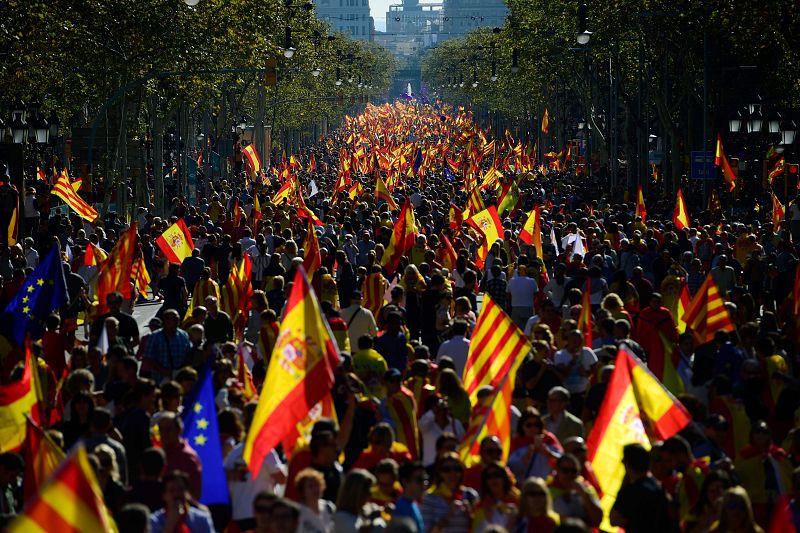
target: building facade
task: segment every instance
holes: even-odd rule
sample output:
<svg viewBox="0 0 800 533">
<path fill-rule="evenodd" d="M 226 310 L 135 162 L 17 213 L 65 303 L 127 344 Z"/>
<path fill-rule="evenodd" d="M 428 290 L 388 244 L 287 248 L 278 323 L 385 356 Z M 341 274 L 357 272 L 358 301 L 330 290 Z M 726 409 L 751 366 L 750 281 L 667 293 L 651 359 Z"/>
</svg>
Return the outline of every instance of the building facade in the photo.
<svg viewBox="0 0 800 533">
<path fill-rule="evenodd" d="M 508 14 L 508 10 L 503 0 L 443 0 L 441 30 L 439 40 L 460 37 L 472 30 L 482 27 L 502 27 Z"/>
<path fill-rule="evenodd" d="M 328 23 L 334 32 L 341 32 L 349 35 L 356 40 L 372 41 L 374 37 L 374 21 L 370 13 L 369 0 L 317 0 L 315 4 L 316 14 L 319 19 Z"/>
</svg>

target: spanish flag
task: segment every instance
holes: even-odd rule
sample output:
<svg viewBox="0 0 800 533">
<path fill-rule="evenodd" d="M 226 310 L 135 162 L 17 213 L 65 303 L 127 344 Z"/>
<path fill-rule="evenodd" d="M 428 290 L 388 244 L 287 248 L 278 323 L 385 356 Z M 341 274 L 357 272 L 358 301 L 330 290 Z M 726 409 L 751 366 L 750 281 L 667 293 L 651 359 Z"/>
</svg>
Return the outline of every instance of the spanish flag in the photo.
<svg viewBox="0 0 800 533">
<path fill-rule="evenodd" d="M 640 216 L 643 223 L 646 221 L 647 212 L 645 203 L 643 195 L 643 190 L 641 184 L 637 188 L 637 193 L 635 211 L 635 218 Z"/>
<path fill-rule="evenodd" d="M 771 193 L 773 206 L 772 213 L 773 231 L 776 232 L 779 230 L 781 221 L 785 218 L 785 210 L 783 205 L 774 193 L 774 192 Z"/>
<path fill-rule="evenodd" d="M 29 348 L 26 348 L 24 372 L 21 379 L 7 384 L 0 385 L 0 454 L 19 449 L 25 441 L 28 416 L 38 424 L 42 418 L 41 390 L 38 383 L 38 372 L 31 371 L 35 368 L 36 362 L 31 353 Z"/>
<path fill-rule="evenodd" d="M 690 227 L 690 222 L 685 202 L 681 188 L 679 188 L 677 192 L 676 202 L 673 214 L 673 222 L 677 230 L 681 230 Z"/>
<path fill-rule="evenodd" d="M 545 108 L 543 118 L 542 117 L 541 129 L 542 133 L 547 134 L 549 134 L 550 130 L 550 121 L 549 112 L 547 108 Z"/>
<path fill-rule="evenodd" d="M 261 169 L 261 162 L 258 154 L 253 144 L 246 146 L 242 152 L 246 160 L 246 164 L 249 175 L 255 177 Z"/>
<path fill-rule="evenodd" d="M 61 533 L 93 533 L 116 532 L 117 528 L 106 506 L 86 450 L 83 444 L 79 443 L 68 457 L 39 492 L 37 498 L 28 503 L 23 514 L 18 516 L 9 526 L 7 531 L 11 533 L 28 533 L 34 531 L 57 531 Z"/>
<path fill-rule="evenodd" d="M 541 240 L 541 206 L 537 204 L 531 212 L 522 229 L 519 235 L 519 239 L 523 242 L 534 247 L 536 250 L 537 257 L 541 259 L 543 255 L 543 252 Z"/>
<path fill-rule="evenodd" d="M 386 202 L 390 210 L 397 210 L 398 207 L 389 190 L 385 182 L 382 178 L 378 172 L 376 172 L 376 179 L 375 192 L 374 194 L 376 201 L 382 200 Z"/>
<path fill-rule="evenodd" d="M 269 365 L 251 427 L 248 432 L 244 450 L 244 457 L 253 475 L 259 472 L 264 459 L 274 448 L 288 436 L 297 431 L 297 424 L 308 416 L 312 408 L 327 396 L 334 382 L 333 371 L 339 363 L 338 349 L 329 328 L 324 320 L 316 297 L 303 268 L 298 268 L 291 293 L 286 304 L 285 314 Z"/>
<path fill-rule="evenodd" d="M 243 253 L 243 257 L 238 264 L 234 261 L 226 283 L 220 288 L 220 308 L 229 315 L 237 332 L 241 332 L 247 319 L 247 315 L 250 304 L 250 298 L 253 293 L 251 281 L 252 273 L 252 264 L 248 253 Z"/>
<path fill-rule="evenodd" d="M 309 219 L 307 226 L 307 236 L 304 245 L 304 254 L 303 265 L 309 277 L 313 279 L 314 273 L 318 270 L 321 265 L 321 253 L 318 240 L 315 229 L 314 221 Z"/>
<path fill-rule="evenodd" d="M 406 199 L 403 205 L 399 216 L 396 221 L 391 235 L 389 244 L 386 249 L 381 261 L 381 265 L 385 268 L 389 275 L 393 275 L 397 269 L 400 259 L 409 252 L 414 245 L 415 239 L 415 230 L 416 224 L 412 206 L 409 199 Z"/>
<path fill-rule="evenodd" d="M 156 243 L 170 263 L 174 263 L 181 264 L 185 258 L 191 256 L 194 246 L 190 232 L 183 218 L 180 218 L 156 239 Z"/>
<path fill-rule="evenodd" d="M 507 459 L 510 446 L 510 421 L 509 417 L 511 394 L 517 370 L 525 355 L 532 349 L 529 340 L 519 329 L 512 320 L 489 296 L 485 293 L 483 307 L 476 323 L 469 346 L 467 361 L 464 369 L 463 382 L 472 402 L 477 403 L 478 390 L 485 386 L 492 387 L 494 393 L 485 405 L 477 406 L 473 414 L 461 448 L 462 457 L 472 460 L 478 451 L 481 439 L 488 435 L 497 435 L 503 443 L 504 459 Z"/>
<path fill-rule="evenodd" d="M 581 313 L 578 322 L 578 330 L 582 331 L 584 335 L 584 345 L 590 349 L 592 349 L 593 341 L 593 328 L 590 293 L 591 295 L 591 283 L 589 278 L 586 279 L 586 287 L 583 292 L 581 308 Z"/>
<path fill-rule="evenodd" d="M 132 298 L 131 278 L 138 236 L 136 223 L 132 223 L 129 229 L 121 234 L 117 243 L 104 261 L 100 264 L 97 279 L 97 289 L 95 295 L 97 306 L 93 311 L 98 316 L 108 311 L 106 300 L 107 295 L 113 292 L 120 292 L 125 300 Z"/>
<path fill-rule="evenodd" d="M 275 205 L 279 205 L 285 201 L 287 201 L 289 196 L 292 191 L 293 187 L 292 180 L 287 180 L 276 193 L 270 201 Z"/>
<path fill-rule="evenodd" d="M 93 243 L 89 242 L 85 251 L 83 264 L 86 266 L 100 265 L 104 261 L 105 261 L 108 255 L 103 249 Z"/>
<path fill-rule="evenodd" d="M 494 243 L 498 240 L 503 240 L 503 229 L 495 206 L 490 206 L 467 219 L 466 223 L 472 227 L 485 237 L 478 253 L 476 263 L 477 267 L 482 269 L 488 254 L 489 250 Z"/>
<path fill-rule="evenodd" d="M 16 207 L 12 210 L 11 219 L 7 231 L 8 246 L 15 246 L 18 242 L 19 236 L 20 202 L 20 198 L 18 195 Z"/>
<path fill-rule="evenodd" d="M 722 168 L 723 178 L 727 185 L 729 193 L 735 188 L 736 177 L 732 169 L 724 152 L 720 133 L 717 137 L 715 165 Z"/>
<path fill-rule="evenodd" d="M 600 527 L 604 531 L 616 531 L 608 522 L 609 514 L 625 476 L 625 467 L 622 463 L 623 449 L 627 444 L 638 443 L 649 449 L 651 445 L 650 436 L 655 440 L 665 440 L 682 430 L 691 420 L 691 416 L 681 403 L 647 370 L 646 366 L 623 346 L 618 352 L 614 370 L 609 382 L 607 392 L 587 442 L 588 456 L 602 490 L 601 506 L 604 512 L 604 520 Z"/>
<path fill-rule="evenodd" d="M 714 340 L 714 334 L 718 331 L 734 331 L 735 327 L 729 315 L 722 297 L 711 276 L 707 275 L 703 283 L 686 309 L 683 319 L 691 330 L 698 344 L 703 344 Z"/>
<path fill-rule="evenodd" d="M 440 231 L 440 243 L 437 252 L 438 258 L 442 265 L 451 272 L 456 268 L 457 259 L 458 257 L 449 239 L 444 230 Z"/>
</svg>

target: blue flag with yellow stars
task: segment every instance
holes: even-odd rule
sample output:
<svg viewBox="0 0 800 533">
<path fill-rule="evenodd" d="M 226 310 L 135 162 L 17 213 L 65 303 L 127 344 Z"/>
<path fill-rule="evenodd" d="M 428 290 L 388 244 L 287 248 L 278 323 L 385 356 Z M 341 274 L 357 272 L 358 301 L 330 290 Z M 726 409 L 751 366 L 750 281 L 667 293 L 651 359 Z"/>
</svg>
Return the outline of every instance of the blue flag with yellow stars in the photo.
<svg viewBox="0 0 800 533">
<path fill-rule="evenodd" d="M 229 503 L 229 495 L 218 428 L 215 398 L 213 387 L 211 365 L 207 364 L 203 369 L 197 383 L 187 398 L 182 416 L 184 424 L 183 437 L 196 452 L 202 465 L 202 491 L 200 502 L 206 505 Z"/>
<path fill-rule="evenodd" d="M 7 338 L 13 341 L 19 346 L 23 346 L 26 334 L 30 334 L 32 339 L 40 339 L 43 334 L 45 321 L 49 315 L 69 302 L 60 249 L 55 245 L 46 257 L 42 260 L 37 268 L 28 276 L 12 301 L 8 304 L 3 313 L 1 328 Z"/>
</svg>

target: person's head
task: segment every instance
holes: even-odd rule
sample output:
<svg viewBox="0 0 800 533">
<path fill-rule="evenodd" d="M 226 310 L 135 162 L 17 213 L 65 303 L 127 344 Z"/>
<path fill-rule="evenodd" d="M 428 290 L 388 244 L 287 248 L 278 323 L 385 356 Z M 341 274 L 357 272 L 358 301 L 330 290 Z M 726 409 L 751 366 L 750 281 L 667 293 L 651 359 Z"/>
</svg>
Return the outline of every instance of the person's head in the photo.
<svg viewBox="0 0 800 533">
<path fill-rule="evenodd" d="M 257 494 L 253 500 L 253 514 L 255 519 L 257 531 L 272 531 L 271 516 L 272 518 L 272 510 L 280 497 L 271 492 L 262 491 Z"/>
<path fill-rule="evenodd" d="M 659 309 L 663 306 L 662 305 L 663 298 L 661 294 L 657 292 L 654 292 L 651 297 L 650 300 L 649 304 L 652 309 Z"/>
<path fill-rule="evenodd" d="M 150 529 L 149 524 L 150 514 L 149 509 L 145 505 L 138 503 L 132 503 L 124 505 L 115 518 L 119 533 L 149 533 Z"/>
<path fill-rule="evenodd" d="M 178 470 L 173 470 L 165 475 L 163 479 L 163 493 L 166 509 L 177 503 L 179 505 L 186 505 L 189 499 L 189 480 L 187 474 Z"/>
<path fill-rule="evenodd" d="M 465 336 L 468 330 L 468 323 L 464 320 L 455 320 L 451 327 L 452 335 Z M 466 301 L 469 302 L 469 300 Z"/>
<path fill-rule="evenodd" d="M 510 494 L 513 490 L 514 482 L 510 477 L 506 468 L 501 462 L 497 461 L 485 464 L 481 472 L 481 497 L 486 498 L 493 499 L 497 501 Z"/>
<path fill-rule="evenodd" d="M 689 465 L 693 459 L 691 447 L 686 439 L 678 435 L 665 440 L 661 449 L 662 456 L 671 469 L 683 472 Z"/>
<path fill-rule="evenodd" d="M 521 489 L 520 504 L 520 516 L 531 518 L 544 515 L 552 512 L 552 503 L 551 496 L 546 483 L 543 479 L 536 477 L 529 477 L 523 484 Z"/>
<path fill-rule="evenodd" d="M 318 471 L 312 468 L 305 468 L 298 473 L 295 479 L 295 485 L 299 497 L 299 501 L 308 504 L 319 501 L 326 487 L 325 481 L 323 475 Z"/>
<path fill-rule="evenodd" d="M 352 470 L 345 476 L 339 491 L 336 506 L 338 511 L 343 511 L 358 516 L 360 515 L 364 506 L 367 502 L 369 498 L 371 489 L 376 482 L 375 477 L 369 472 L 365 470 L 356 468 Z"/>
<path fill-rule="evenodd" d="M 706 506 L 716 507 L 716 505 L 722 498 L 726 490 L 733 485 L 729 472 L 719 469 L 713 469 L 704 477 L 700 490 L 700 494 L 695 507 L 694 512 L 698 515 L 704 511 Z"/>
<path fill-rule="evenodd" d="M 110 411 L 104 407 L 95 407 L 92 411 L 89 421 L 91 432 L 98 435 L 107 433 L 111 429 L 112 423 L 112 416 Z"/>
<path fill-rule="evenodd" d="M 649 471 L 650 465 L 650 459 L 649 452 L 640 443 L 634 443 L 623 446 L 623 463 L 626 469 L 627 475 L 640 476 L 645 475 Z"/>
<path fill-rule="evenodd" d="M 208 295 L 204 300 L 205 307 L 210 314 L 216 314 L 218 311 L 218 300 L 216 296 Z"/>
<path fill-rule="evenodd" d="M 544 425 L 539 412 L 536 408 L 529 406 L 523 412 L 518 420 L 517 429 L 517 435 L 531 438 L 542 433 Z"/>
<path fill-rule="evenodd" d="M 550 389 L 548 393 L 547 402 L 548 413 L 553 417 L 558 417 L 562 415 L 569 405 L 570 399 L 570 394 L 568 390 L 561 386 L 557 386 Z"/>
<path fill-rule="evenodd" d="M 770 429 L 764 420 L 758 420 L 751 426 L 750 435 L 750 443 L 757 452 L 762 453 L 766 453 L 769 449 L 772 443 L 772 439 Z"/>
<path fill-rule="evenodd" d="M 579 436 L 573 436 L 565 439 L 562 444 L 564 449 L 565 454 L 570 454 L 576 457 L 582 465 L 586 461 L 587 455 L 587 447 L 584 439 Z"/>
<path fill-rule="evenodd" d="M 166 465 L 166 456 L 164 452 L 161 448 L 150 447 L 143 451 L 139 467 L 140 468 L 140 478 L 154 480 L 161 479 Z"/>
<path fill-rule="evenodd" d="M 563 486 L 569 486 L 580 476 L 582 469 L 579 459 L 573 455 L 565 453 L 556 461 L 556 477 L 559 483 Z"/>
<path fill-rule="evenodd" d="M 568 332 L 566 338 L 567 340 L 566 349 L 571 352 L 575 352 L 581 349 L 584 345 L 584 337 L 583 332 L 577 329 L 575 329 Z"/>
<path fill-rule="evenodd" d="M 165 412 L 158 420 L 158 427 L 163 448 L 168 449 L 177 446 L 180 442 L 183 426 L 182 420 L 174 413 Z"/>
<path fill-rule="evenodd" d="M 114 451 L 109 444 L 102 443 L 95 446 L 93 453 L 97 457 L 99 465 L 99 472 L 108 476 L 115 481 L 119 482 L 120 478 L 119 468 Z"/>
<path fill-rule="evenodd" d="M 746 490 L 740 486 L 735 486 L 727 489 L 722 496 L 722 510 L 719 522 L 719 531 L 755 531 L 755 521 L 750 498 Z"/>
<path fill-rule="evenodd" d="M 338 456 L 339 452 L 337 445 L 336 438 L 333 432 L 327 431 L 321 431 L 316 433 L 312 433 L 310 444 L 310 450 L 312 458 L 312 464 L 327 467 L 333 466 Z"/>
<path fill-rule="evenodd" d="M 180 316 L 177 310 L 173 309 L 166 309 L 162 315 L 163 325 L 164 331 L 171 334 L 177 331 L 180 321 Z"/>
<path fill-rule="evenodd" d="M 385 494 L 392 494 L 395 489 L 395 485 L 398 480 L 398 471 L 399 465 L 394 459 L 386 458 L 378 462 L 374 469 L 374 473 L 377 485 L 381 492 Z"/>
<path fill-rule="evenodd" d="M 402 387 L 402 375 L 400 371 L 395 368 L 391 368 L 384 374 L 383 379 L 388 395 L 394 394 L 400 391 Z"/>
<path fill-rule="evenodd" d="M 497 436 L 492 435 L 483 438 L 481 441 L 479 450 L 481 461 L 481 463 L 485 465 L 501 460 L 503 453 L 502 444 L 500 440 Z"/>
<path fill-rule="evenodd" d="M 117 292 L 113 292 L 108 294 L 106 298 L 106 302 L 112 314 L 119 314 L 123 303 L 123 297 L 121 293 Z"/>
<path fill-rule="evenodd" d="M 356 290 L 351 293 L 350 298 L 350 304 L 353 305 L 359 305 L 359 307 L 362 303 L 363 297 L 361 291 Z"/>
<path fill-rule="evenodd" d="M 448 452 L 439 456 L 436 460 L 434 468 L 434 478 L 433 483 L 436 485 L 442 485 L 447 488 L 454 491 L 460 486 L 463 478 L 464 470 L 464 466 L 458 454 L 454 452 Z"/>
<path fill-rule="evenodd" d="M 300 515 L 300 507 L 294 502 L 285 498 L 278 498 L 272 506 L 270 516 L 270 527 L 269 531 L 276 533 L 293 533 L 297 532 Z"/>
<path fill-rule="evenodd" d="M 370 431 L 368 437 L 369 444 L 376 453 L 383 454 L 388 454 L 395 439 L 394 432 L 391 426 L 385 422 L 380 422 L 373 427 Z"/>
<path fill-rule="evenodd" d="M 398 478 L 403 488 L 403 492 L 406 497 L 415 501 L 420 499 L 425 492 L 428 481 L 426 470 L 420 461 L 406 461 L 398 468 Z"/>
</svg>

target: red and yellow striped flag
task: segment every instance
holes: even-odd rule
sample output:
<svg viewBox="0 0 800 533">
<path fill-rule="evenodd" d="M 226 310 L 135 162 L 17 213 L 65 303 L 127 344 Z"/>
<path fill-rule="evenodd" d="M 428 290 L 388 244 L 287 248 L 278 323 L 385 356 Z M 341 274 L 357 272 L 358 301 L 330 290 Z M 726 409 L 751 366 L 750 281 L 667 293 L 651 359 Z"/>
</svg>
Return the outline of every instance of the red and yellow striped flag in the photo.
<svg viewBox="0 0 800 533">
<path fill-rule="evenodd" d="M 303 265 L 308 275 L 312 280 L 315 273 L 321 265 L 321 253 L 318 240 L 315 229 L 314 221 L 309 219 L 307 226 L 307 236 L 304 245 L 305 256 L 304 254 Z"/>
<path fill-rule="evenodd" d="M 253 143 L 243 149 L 242 153 L 245 158 L 246 162 L 247 169 L 250 176 L 255 177 L 261 169 L 261 161 Z"/>
<path fill-rule="evenodd" d="M 97 279 L 97 288 L 95 294 L 97 305 L 92 311 L 98 316 L 108 311 L 106 297 L 113 292 L 120 292 L 125 300 L 132 298 L 131 277 L 138 238 L 136 223 L 132 223 L 128 230 L 122 233 L 117 243 L 104 261 L 100 264 Z"/>
<path fill-rule="evenodd" d="M 47 183 L 47 179 L 45 173 L 41 168 L 37 166 L 37 179 L 41 180 Z"/>
<path fill-rule="evenodd" d="M 26 533 L 44 531 L 57 531 L 61 533 L 95 533 L 116 532 L 117 528 L 106 506 L 86 450 L 83 444 L 79 443 L 42 489 L 35 500 L 28 503 L 23 514 L 18 516 L 9 526 L 7 531 L 11 533 Z"/>
<path fill-rule="evenodd" d="M 406 199 L 402 206 L 400 214 L 394 225 L 389 244 L 386 249 L 382 258 L 381 264 L 391 276 L 393 275 L 398 266 L 401 258 L 409 252 L 414 245 L 415 241 L 415 230 L 416 224 L 412 206 L 410 200 Z"/>
<path fill-rule="evenodd" d="M 720 133 L 717 137 L 715 165 L 722 168 L 723 174 L 723 178 L 727 185 L 729 192 L 734 190 L 737 179 L 732 169 L 724 152 Z"/>
<path fill-rule="evenodd" d="M 537 204 L 531 212 L 526 221 L 519 235 L 519 240 L 535 247 L 537 256 L 541 259 L 543 256 L 543 252 L 541 240 L 541 206 Z"/>
<path fill-rule="evenodd" d="M 467 205 L 467 210 L 472 214 L 478 213 L 486 209 L 482 196 L 481 196 L 479 187 L 475 186 L 471 191 L 468 198 Z"/>
<path fill-rule="evenodd" d="M 643 224 L 646 220 L 647 212 L 645 203 L 643 195 L 643 190 L 641 184 L 637 188 L 636 204 L 635 209 L 635 217 L 641 216 Z"/>
<path fill-rule="evenodd" d="M 96 210 L 79 196 L 73 188 L 65 169 L 59 176 L 56 181 L 51 192 L 62 200 L 83 219 L 89 222 L 93 222 L 98 218 L 98 214 Z"/>
<path fill-rule="evenodd" d="M 722 297 L 711 276 L 707 275 L 704 282 L 698 290 L 685 312 L 683 319 L 691 330 L 698 344 L 702 344 L 713 341 L 715 332 L 720 331 L 734 331 L 735 327 L 729 315 Z"/>
<path fill-rule="evenodd" d="M 134 264 L 131 274 L 131 278 L 134 282 L 138 291 L 142 296 L 146 297 L 147 293 L 147 289 L 150 285 L 151 279 L 144 262 L 143 253 L 140 252 L 138 260 Z"/>
<path fill-rule="evenodd" d="M 24 496 L 25 501 L 32 501 L 41 488 L 65 458 L 64 451 L 35 423 L 31 419 L 27 419 L 27 435 L 24 453 L 25 471 Z"/>
<path fill-rule="evenodd" d="M 627 444 L 638 443 L 649 449 L 651 445 L 648 435 L 657 440 L 664 440 L 676 434 L 692 420 L 684 406 L 647 370 L 646 366 L 622 346 L 616 358 L 615 367 L 608 386 L 607 392 L 587 442 L 588 456 L 602 490 L 601 506 L 604 512 L 602 531 L 616 531 L 608 522 L 609 513 L 625 476 L 625 467 L 622 462 L 623 449 Z"/>
<path fill-rule="evenodd" d="M 690 222 L 684 198 L 680 186 L 677 192 L 676 202 L 673 214 L 673 222 L 677 230 L 685 229 L 690 227 Z"/>
<path fill-rule="evenodd" d="M 279 205 L 285 201 L 287 201 L 293 189 L 293 180 L 287 180 L 276 193 L 270 201 L 275 205 Z"/>
<path fill-rule="evenodd" d="M 682 282 L 679 297 L 676 301 L 676 312 L 674 317 L 679 333 L 682 334 L 687 330 L 687 324 L 685 318 L 686 310 L 689 306 L 691 300 L 686 282 Z"/>
<path fill-rule="evenodd" d="M 547 134 L 549 134 L 550 130 L 550 121 L 549 112 L 547 108 L 545 108 L 543 118 L 542 117 L 541 129 L 542 133 Z"/>
<path fill-rule="evenodd" d="M 463 437 L 459 452 L 463 461 L 468 467 L 480 463 L 480 443 L 486 436 L 496 436 L 502 444 L 503 455 L 502 462 L 507 461 L 510 448 L 511 432 L 511 421 L 510 417 L 512 404 L 513 382 L 511 378 L 516 372 L 516 367 L 512 371 L 508 372 L 499 385 L 495 387 L 491 395 L 473 408 L 468 427 Z"/>
<path fill-rule="evenodd" d="M 398 207 L 388 188 L 386 184 L 378 172 L 376 172 L 376 183 L 374 196 L 375 196 L 376 201 L 382 200 L 386 202 L 390 210 L 397 210 Z"/>
<path fill-rule="evenodd" d="M 82 187 L 83 179 L 79 177 L 72 181 L 71 185 L 74 191 L 76 192 L 80 191 L 81 187 Z"/>
<path fill-rule="evenodd" d="M 168 228 L 156 239 L 156 243 L 170 263 L 181 264 L 185 258 L 191 256 L 194 246 L 190 232 L 183 218 L 180 218 Z M 237 209 L 238 207 L 238 198 L 237 200 Z M 239 227 L 237 222 L 236 227 Z"/>
<path fill-rule="evenodd" d="M 220 291 L 221 297 L 220 304 L 220 308 L 229 315 L 237 333 L 242 331 L 247 320 L 247 315 L 250 305 L 250 299 L 253 293 L 251 281 L 252 273 L 252 264 L 248 253 L 244 253 L 242 258 L 238 264 L 234 263 L 227 281 Z"/>
<path fill-rule="evenodd" d="M 103 249 L 93 243 L 89 242 L 85 252 L 83 265 L 87 266 L 100 265 L 104 261 L 105 261 L 108 255 Z"/>
<path fill-rule="evenodd" d="M 36 360 L 32 355 L 29 347 L 26 347 L 25 364 L 22 379 L 6 384 L 0 384 L 0 453 L 14 451 L 20 448 L 25 441 L 28 417 L 39 425 L 43 417 L 41 398 L 41 390 L 38 383 L 38 372 L 31 371 L 36 368 Z"/>
<path fill-rule="evenodd" d="M 372 272 L 366 276 L 363 283 L 364 307 L 370 310 L 374 316 L 378 316 L 379 311 L 384 304 L 384 296 L 389 285 L 381 272 Z"/>
<path fill-rule="evenodd" d="M 253 347 L 245 347 L 244 343 L 240 343 L 238 347 L 235 369 L 237 377 L 237 381 L 242 385 L 243 396 L 247 402 L 257 398 L 258 394 L 254 384 L 251 371 L 245 360 L 245 350 L 251 350 Z"/>
<path fill-rule="evenodd" d="M 331 332 L 323 318 L 318 302 L 303 268 L 298 268 L 291 293 L 286 304 L 285 315 L 270 361 L 257 408 L 244 446 L 244 457 L 253 473 L 259 472 L 264 459 L 278 444 L 297 431 L 297 425 L 308 416 L 312 408 L 328 396 L 334 381 L 333 371 L 339 363 L 339 354 Z"/>
<path fill-rule="evenodd" d="M 773 231 L 776 232 L 779 230 L 781 221 L 785 218 L 785 210 L 783 205 L 777 197 L 774 192 L 771 193 L 772 199 L 772 213 Z"/>
<path fill-rule="evenodd" d="M 350 200 L 354 200 L 363 193 L 363 187 L 359 181 L 356 181 L 353 185 L 348 192 L 348 196 Z"/>
<path fill-rule="evenodd" d="M 589 278 L 586 279 L 586 287 L 583 292 L 581 308 L 581 313 L 578 322 L 578 329 L 584 333 L 584 345 L 591 349 L 593 344 L 593 329 L 591 305 L 591 300 L 590 296 L 591 292 L 591 283 Z"/>
</svg>

